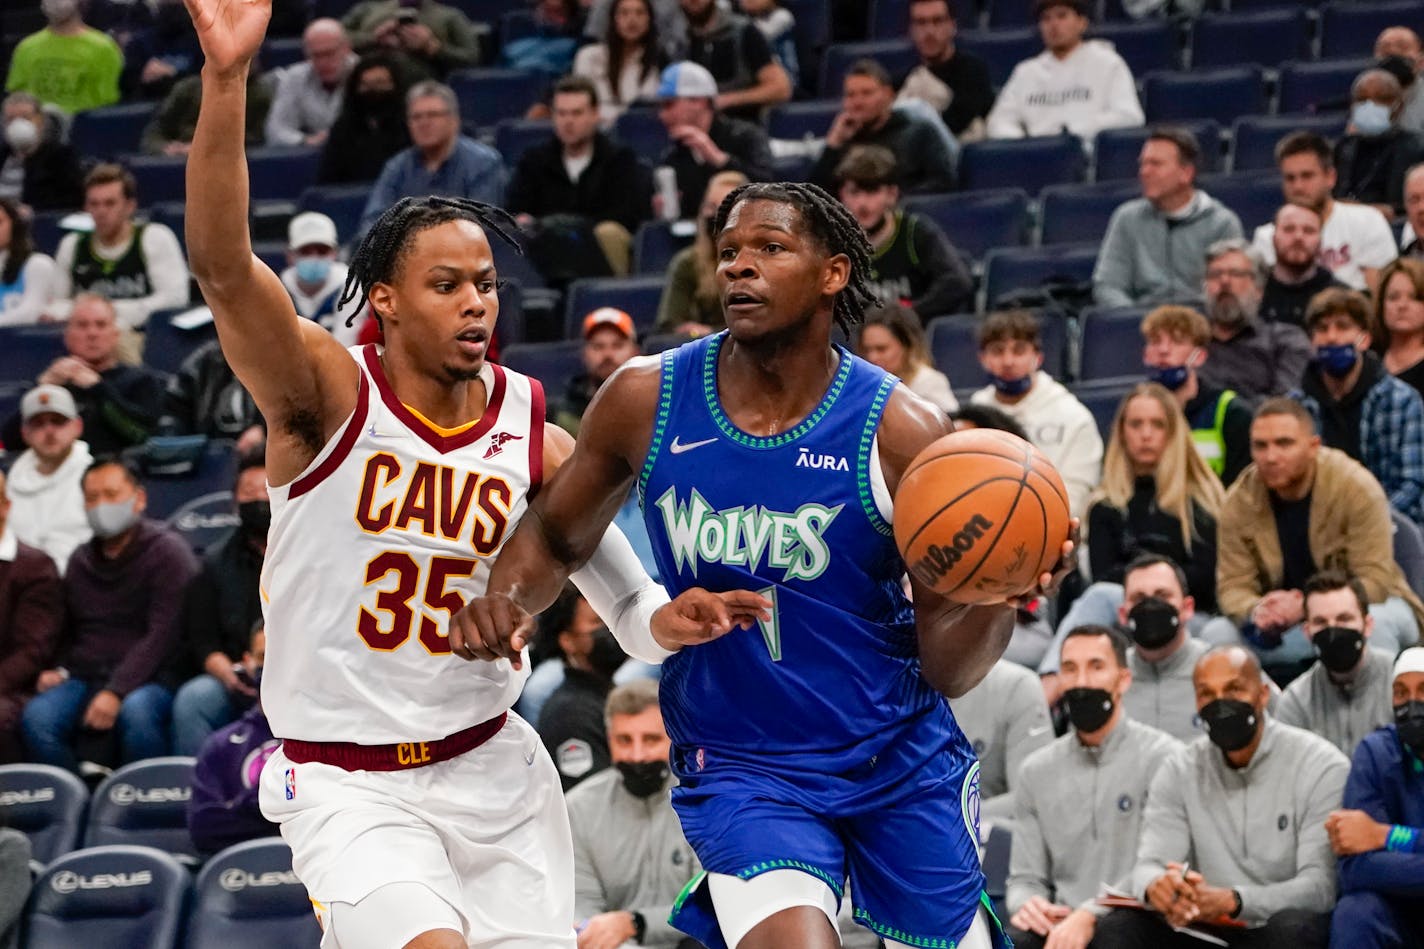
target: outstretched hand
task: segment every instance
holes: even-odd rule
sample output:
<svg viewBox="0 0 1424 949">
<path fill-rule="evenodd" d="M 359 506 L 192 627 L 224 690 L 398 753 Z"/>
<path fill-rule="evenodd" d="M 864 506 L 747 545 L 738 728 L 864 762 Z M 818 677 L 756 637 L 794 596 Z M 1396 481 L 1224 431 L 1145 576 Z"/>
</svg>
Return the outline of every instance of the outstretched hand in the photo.
<svg viewBox="0 0 1424 949">
<path fill-rule="evenodd" d="M 1075 517 L 1070 520 L 1069 540 L 1065 541 L 1060 551 L 1060 557 L 1051 570 L 1041 575 L 1036 588 L 1027 592 L 1021 596 L 1007 599 L 1008 604 L 1018 608 L 1024 608 L 1040 597 L 1052 597 L 1056 595 L 1066 577 L 1078 569 L 1078 553 L 1081 541 L 1081 521 Z"/>
<path fill-rule="evenodd" d="M 741 590 L 713 593 L 698 586 L 687 590 L 655 612 L 651 624 L 651 631 L 655 640 L 666 649 L 673 650 L 714 640 L 736 628 L 751 628 L 757 620 L 770 620 L 771 601 L 753 592 Z"/>
<path fill-rule="evenodd" d="M 272 0 L 184 0 L 195 27 L 205 59 L 205 64 L 220 73 L 229 73 L 246 68 L 260 49 L 271 14 Z"/>
</svg>

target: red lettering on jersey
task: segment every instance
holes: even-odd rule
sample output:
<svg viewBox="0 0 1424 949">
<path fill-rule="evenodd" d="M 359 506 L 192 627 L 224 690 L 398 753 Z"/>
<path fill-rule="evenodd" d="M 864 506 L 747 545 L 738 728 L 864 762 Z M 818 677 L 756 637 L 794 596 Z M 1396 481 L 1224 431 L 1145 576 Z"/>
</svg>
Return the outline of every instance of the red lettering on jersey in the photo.
<svg viewBox="0 0 1424 949">
<path fill-rule="evenodd" d="M 366 531 L 379 534 L 390 526 L 394 507 L 394 501 L 387 503 L 374 513 L 371 509 L 377 488 L 388 486 L 401 473 L 401 465 L 392 454 L 381 452 L 370 457 L 365 466 L 359 504 L 356 513 L 356 521 Z"/>
<path fill-rule="evenodd" d="M 443 537 L 448 540 L 457 541 L 461 535 L 475 492 L 479 477 L 474 474 L 466 474 L 458 500 L 455 500 L 453 485 L 454 479 L 454 470 L 442 465 L 440 469 L 439 514 L 439 526 Z"/>
<path fill-rule="evenodd" d="M 498 548 L 508 524 L 510 503 L 514 492 L 502 478 L 488 477 L 480 484 L 478 506 L 488 517 L 488 524 L 481 524 L 477 519 L 472 532 L 472 546 L 478 554 L 488 556 Z"/>
<path fill-rule="evenodd" d="M 396 518 L 394 525 L 395 529 L 404 530 L 409 529 L 411 522 L 416 520 L 420 521 L 420 529 L 427 535 L 434 536 L 436 519 L 434 508 L 437 502 L 435 486 L 436 467 L 424 461 L 418 463 L 407 488 L 399 514 Z"/>
</svg>

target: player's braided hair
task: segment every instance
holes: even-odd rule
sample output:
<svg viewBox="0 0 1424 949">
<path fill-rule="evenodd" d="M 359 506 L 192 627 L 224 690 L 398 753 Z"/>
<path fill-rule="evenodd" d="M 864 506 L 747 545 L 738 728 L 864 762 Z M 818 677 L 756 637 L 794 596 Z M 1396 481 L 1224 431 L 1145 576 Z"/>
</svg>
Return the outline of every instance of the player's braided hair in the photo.
<svg viewBox="0 0 1424 949">
<path fill-rule="evenodd" d="M 410 238 L 416 233 L 452 220 L 468 220 L 503 240 L 522 254 L 522 248 L 513 235 L 517 230 L 515 218 L 502 208 L 463 198 L 433 196 L 407 197 L 395 203 L 380 216 L 361 241 L 350 262 L 348 275 L 337 306 L 343 306 L 357 297 L 364 299 L 376 283 L 389 282 L 412 245 Z M 354 321 L 358 308 L 347 319 L 348 327 Z"/>
<path fill-rule="evenodd" d="M 863 322 L 866 310 L 879 304 L 880 300 L 868 283 L 871 267 L 872 249 L 864 232 L 845 206 L 817 185 L 805 182 L 748 183 L 731 192 L 720 205 L 715 221 L 714 233 L 720 233 L 732 208 L 741 200 L 768 200 L 789 204 L 798 210 L 813 236 L 828 254 L 845 254 L 852 265 L 846 287 L 835 296 L 832 316 L 849 337 L 854 326 Z"/>
</svg>

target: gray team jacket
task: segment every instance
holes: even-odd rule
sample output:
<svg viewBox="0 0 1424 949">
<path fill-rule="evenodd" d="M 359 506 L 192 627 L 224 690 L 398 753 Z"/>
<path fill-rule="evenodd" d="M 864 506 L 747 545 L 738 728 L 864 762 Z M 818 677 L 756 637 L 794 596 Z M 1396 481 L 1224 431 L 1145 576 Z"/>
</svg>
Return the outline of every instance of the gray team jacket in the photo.
<svg viewBox="0 0 1424 949">
<path fill-rule="evenodd" d="M 1350 762 L 1324 738 L 1266 717 L 1264 737 L 1250 763 L 1239 771 L 1229 766 L 1222 752 L 1203 735 L 1165 760 L 1152 781 L 1130 891 L 1142 899 L 1149 884 L 1166 871 L 1166 863 L 1189 861 L 1192 869 L 1200 872 L 1208 884 L 1237 889 L 1242 901 L 1241 921 L 1259 926 L 1280 910 L 1297 909 L 1326 914 L 1336 901 L 1336 864 L 1323 823 L 1330 812 L 1340 806 Z"/>
<path fill-rule="evenodd" d="M 1078 908 L 1100 894 L 1104 883 L 1124 887 L 1131 872 L 1150 784 L 1164 758 L 1184 747 L 1180 742 L 1163 732 L 1125 716 L 1098 748 L 1084 746 L 1073 731 L 1027 757 L 1016 785 L 1016 806 L 1006 901 L 1010 915 L 1034 896 Z"/>
<path fill-rule="evenodd" d="M 1142 659 L 1135 648 L 1128 651 L 1129 665 L 1133 675 L 1133 681 L 1123 700 L 1124 708 L 1134 720 L 1154 727 L 1183 742 L 1190 742 L 1203 734 L 1198 721 L 1192 675 L 1196 663 L 1209 647 L 1202 641 L 1188 637 L 1175 653 L 1154 664 Z"/>
<path fill-rule="evenodd" d="M 986 819 L 1010 819 L 1014 811 L 1012 792 L 1016 785 L 1019 770 L 1029 754 L 1048 745 L 1055 738 L 1039 676 L 1026 668 L 1001 659 L 991 669 L 984 680 L 964 695 L 949 702 L 957 722 L 972 746 L 980 764 L 981 815 Z"/>
<path fill-rule="evenodd" d="M 1393 659 L 1383 651 L 1370 649 L 1364 663 L 1352 682 L 1345 687 L 1333 682 L 1324 666 L 1318 663 L 1290 684 L 1277 702 L 1275 708 L 1276 719 L 1284 723 L 1309 730 L 1331 742 L 1347 756 L 1352 756 L 1359 741 L 1373 730 L 1394 721 L 1392 702 Z"/>
</svg>

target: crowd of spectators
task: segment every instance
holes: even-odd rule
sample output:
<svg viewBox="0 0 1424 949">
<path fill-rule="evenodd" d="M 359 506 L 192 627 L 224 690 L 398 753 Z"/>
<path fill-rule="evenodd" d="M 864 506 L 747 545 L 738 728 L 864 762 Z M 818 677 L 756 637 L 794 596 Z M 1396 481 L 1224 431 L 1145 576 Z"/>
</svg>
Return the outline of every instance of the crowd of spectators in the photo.
<svg viewBox="0 0 1424 949">
<path fill-rule="evenodd" d="M 1033 0 L 1040 50 L 995 79 L 964 34 L 975 16 L 955 0 L 906 0 L 902 28 L 909 60 L 853 60 L 821 89 L 796 7 L 769 0 L 605 0 L 529 4 L 523 33 L 480 23 L 440 0 L 362 0 L 333 19 L 277 4 L 272 31 L 300 46 L 300 59 L 251 70 L 246 143 L 311 155 L 316 183 L 353 186 L 365 200 L 345 225 L 318 210 L 282 214 L 273 264 L 299 311 L 349 346 L 380 339 L 360 300 L 342 303 L 347 252 L 385 209 L 406 195 L 454 194 L 507 208 L 523 235 L 530 267 L 556 296 L 575 279 L 636 274 L 640 230 L 662 226 L 674 238 L 655 315 L 616 304 L 569 315 L 580 361 L 548 391 L 549 418 L 572 433 L 601 384 L 647 346 L 721 330 L 714 217 L 733 188 L 796 171 L 843 202 L 872 247 L 870 282 L 884 303 L 846 343 L 963 425 L 1001 427 L 1031 440 L 1058 468 L 1084 532 L 1080 570 L 1057 600 L 1024 605 L 1007 654 L 952 710 L 980 760 L 981 838 L 1011 834 L 1003 909 L 1017 945 L 1069 949 L 1195 944 L 1183 926 L 1238 947 L 1399 946 L 1424 940 L 1424 648 L 1424 191 L 1424 19 L 1385 28 L 1338 99 L 1341 133 L 1283 129 L 1273 151 L 1281 203 L 1255 215 L 1204 179 L 1221 157 L 1185 124 L 1146 124 L 1140 74 L 1095 28 L 1100 3 Z M 201 55 L 180 3 L 41 0 L 44 23 L 10 52 L 0 153 L 0 331 L 53 327 L 63 352 L 23 380 L 24 393 L 0 428 L 0 760 L 51 763 L 94 781 L 127 763 L 174 752 L 197 758 L 190 828 L 202 853 L 273 831 L 255 808 L 255 776 L 275 744 L 258 697 L 264 648 L 259 587 L 268 524 L 262 419 L 211 339 L 160 373 L 145 359 L 158 320 L 195 305 L 179 229 L 138 190 L 130 156 L 82 153 L 69 133 L 76 114 L 148 102 L 132 137 L 136 151 L 183 161 L 201 103 Z M 665 925 L 668 907 L 699 868 L 667 801 L 672 778 L 653 669 L 628 658 L 573 589 L 543 616 L 520 712 L 537 726 L 565 784 L 576 849 L 579 946 L 693 946 Z M 1102 221 L 1092 272 L 1008 304 L 989 296 L 980 235 L 937 223 L 932 201 L 962 186 L 960 157 L 973 142 L 1071 136 L 1090 166 L 1103 133 L 1140 132 L 1136 182 Z M 229 532 L 196 551 L 179 525 L 149 516 L 146 458 L 170 437 L 231 443 Z M 505 138 L 470 123 L 468 67 L 497 64 L 525 70 L 548 90 Z M 1130 323 L 1128 373 L 1095 392 L 1072 377 L 1102 313 Z M 773 135 L 778 106 L 818 90 L 825 122 L 802 139 Z M 1122 0 L 1127 17 L 1187 24 L 1202 2 Z M 657 123 L 667 145 L 652 154 L 619 137 L 629 119 Z M 654 573 L 634 496 L 616 518 Z M 978 364 L 937 346 L 943 326 L 965 327 Z"/>
</svg>

